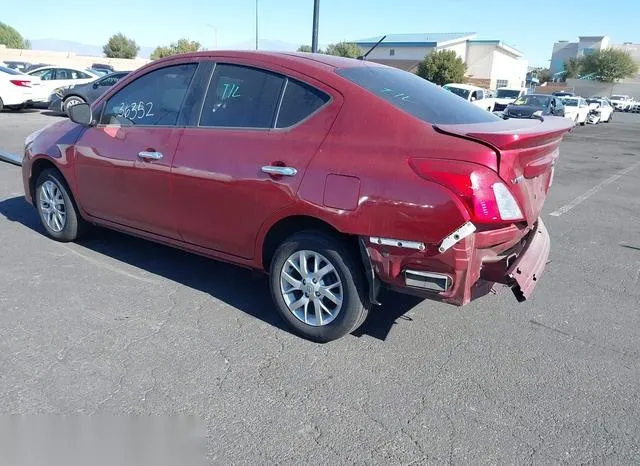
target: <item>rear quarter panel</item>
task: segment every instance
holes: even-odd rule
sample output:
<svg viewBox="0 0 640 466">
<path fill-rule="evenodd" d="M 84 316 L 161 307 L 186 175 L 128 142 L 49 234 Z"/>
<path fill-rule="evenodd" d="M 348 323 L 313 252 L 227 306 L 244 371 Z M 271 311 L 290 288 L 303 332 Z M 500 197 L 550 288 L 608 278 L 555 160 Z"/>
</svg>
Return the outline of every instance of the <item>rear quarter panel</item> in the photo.
<svg viewBox="0 0 640 466">
<path fill-rule="evenodd" d="M 329 135 L 318 153 L 308 167 L 298 194 L 305 211 L 328 222 L 344 233 L 437 243 L 469 219 L 467 210 L 453 193 L 441 185 L 421 179 L 407 163 L 413 157 L 467 160 L 471 157 L 475 161 L 496 169 L 496 156 L 494 151 L 480 144 L 438 133 L 429 125 L 364 92 L 354 92 L 345 96 L 345 103 Z M 342 175 L 358 179 L 359 195 L 355 209 L 336 209 L 326 205 L 324 199 L 337 197 L 326 194 L 327 180 L 333 175 Z"/>
</svg>

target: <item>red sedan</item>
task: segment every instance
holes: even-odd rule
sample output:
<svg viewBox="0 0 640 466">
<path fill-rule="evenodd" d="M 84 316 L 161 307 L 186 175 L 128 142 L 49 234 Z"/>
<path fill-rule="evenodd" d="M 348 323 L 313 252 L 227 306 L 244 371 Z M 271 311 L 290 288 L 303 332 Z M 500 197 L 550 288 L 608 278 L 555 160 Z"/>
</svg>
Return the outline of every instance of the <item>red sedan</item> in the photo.
<svg viewBox="0 0 640 466">
<path fill-rule="evenodd" d="M 369 62 L 310 54 L 247 52 L 201 52 L 154 61 L 123 79 L 92 105 L 72 106 L 71 117 L 27 137 L 23 167 L 25 198 L 36 206 L 46 232 L 58 241 L 74 241 L 93 223 L 225 261 L 268 272 L 275 306 L 286 322 L 302 336 L 319 342 L 340 338 L 363 323 L 382 286 L 461 306 L 489 291 L 494 283 L 510 285 L 519 301 L 528 297 L 541 277 L 549 252 L 549 236 L 539 216 L 552 181 L 559 143 L 572 124 L 565 118 L 545 117 L 543 121 L 501 119 L 412 74 Z"/>
</svg>

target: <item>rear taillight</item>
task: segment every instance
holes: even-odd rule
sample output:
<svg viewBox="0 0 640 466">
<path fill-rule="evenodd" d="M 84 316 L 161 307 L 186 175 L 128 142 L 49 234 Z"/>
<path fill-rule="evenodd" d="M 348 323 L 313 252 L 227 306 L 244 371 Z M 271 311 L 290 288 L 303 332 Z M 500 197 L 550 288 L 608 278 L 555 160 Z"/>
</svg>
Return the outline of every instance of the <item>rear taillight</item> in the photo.
<svg viewBox="0 0 640 466">
<path fill-rule="evenodd" d="M 30 87 L 30 81 L 26 80 L 10 80 L 11 83 L 17 86 L 22 87 Z"/>
<path fill-rule="evenodd" d="M 474 223 L 502 223 L 506 221 L 523 220 L 523 214 L 517 202 L 512 194 L 495 172 L 481 165 L 466 162 L 435 159 L 410 159 L 409 164 L 418 175 L 425 179 L 433 181 L 446 187 L 458 195 L 468 208 Z"/>
</svg>

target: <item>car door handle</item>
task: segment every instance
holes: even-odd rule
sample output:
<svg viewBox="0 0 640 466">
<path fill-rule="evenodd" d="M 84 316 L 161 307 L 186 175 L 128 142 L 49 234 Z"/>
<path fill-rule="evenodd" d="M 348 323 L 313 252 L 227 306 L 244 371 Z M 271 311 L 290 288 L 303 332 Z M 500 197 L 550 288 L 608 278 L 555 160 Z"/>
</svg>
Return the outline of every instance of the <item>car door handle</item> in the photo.
<svg viewBox="0 0 640 466">
<path fill-rule="evenodd" d="M 272 175 L 289 176 L 295 176 L 298 170 L 292 167 L 280 166 L 263 166 L 261 170 L 265 173 Z"/>
<path fill-rule="evenodd" d="M 163 154 L 159 152 L 153 151 L 142 151 L 138 153 L 138 157 L 143 158 L 141 159 L 155 160 L 159 160 L 163 158 Z"/>
</svg>

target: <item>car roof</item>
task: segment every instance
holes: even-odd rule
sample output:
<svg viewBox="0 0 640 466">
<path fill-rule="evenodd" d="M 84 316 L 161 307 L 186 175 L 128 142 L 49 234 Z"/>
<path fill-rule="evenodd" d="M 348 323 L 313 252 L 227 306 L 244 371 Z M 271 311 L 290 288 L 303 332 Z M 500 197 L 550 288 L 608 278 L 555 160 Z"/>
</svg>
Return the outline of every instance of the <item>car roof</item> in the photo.
<svg viewBox="0 0 640 466">
<path fill-rule="evenodd" d="M 26 73 L 29 74 L 38 71 L 42 69 L 50 69 L 48 68 L 57 69 L 68 69 L 73 71 L 86 72 L 93 75 L 94 74 L 90 70 L 78 68 L 73 66 L 57 65 L 44 65 L 30 70 Z"/>
<path fill-rule="evenodd" d="M 267 61 L 284 66 L 298 65 L 299 66 L 325 69 L 346 68 L 364 66 L 384 67 L 384 65 L 366 61 L 349 58 L 320 54 L 300 52 L 282 52 L 260 51 L 234 50 L 211 50 L 184 54 L 165 58 L 161 60 L 169 60 L 177 58 L 236 58 L 251 59 L 261 61 Z"/>
</svg>

